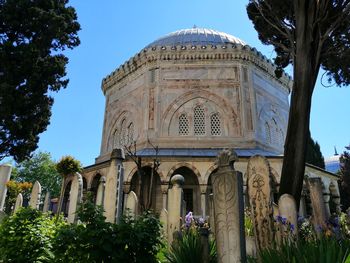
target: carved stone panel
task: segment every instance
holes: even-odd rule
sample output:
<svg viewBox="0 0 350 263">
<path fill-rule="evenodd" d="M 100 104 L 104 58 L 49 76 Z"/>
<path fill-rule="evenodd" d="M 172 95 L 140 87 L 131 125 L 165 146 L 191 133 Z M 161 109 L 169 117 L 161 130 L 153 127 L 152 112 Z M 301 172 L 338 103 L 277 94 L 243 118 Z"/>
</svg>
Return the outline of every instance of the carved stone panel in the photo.
<svg viewBox="0 0 350 263">
<path fill-rule="evenodd" d="M 322 183 L 321 178 L 310 178 L 307 180 L 310 192 L 310 196 L 312 208 L 313 217 L 313 221 L 315 228 L 317 228 L 321 226 L 324 226 L 326 221 L 326 212 L 325 205 L 323 197 Z"/>
<path fill-rule="evenodd" d="M 251 210 L 253 217 L 254 227 L 255 233 L 258 249 L 262 249 L 268 247 L 272 243 L 273 239 L 273 211 L 271 193 L 271 175 L 270 166 L 266 158 L 262 156 L 257 155 L 250 158 L 248 163 L 247 172 L 247 180 L 248 196 Z"/>
<path fill-rule="evenodd" d="M 295 234 L 297 233 L 297 208 L 295 200 L 293 196 L 288 194 L 283 194 L 279 199 L 278 203 L 279 215 L 287 219 L 293 226 L 294 227 L 290 230 Z"/>
</svg>

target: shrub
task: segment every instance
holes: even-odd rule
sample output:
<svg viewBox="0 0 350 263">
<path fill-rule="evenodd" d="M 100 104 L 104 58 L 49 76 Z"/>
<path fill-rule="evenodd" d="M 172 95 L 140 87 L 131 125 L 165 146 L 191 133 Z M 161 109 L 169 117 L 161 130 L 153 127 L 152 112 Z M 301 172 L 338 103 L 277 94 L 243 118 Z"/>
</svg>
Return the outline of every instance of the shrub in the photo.
<svg viewBox="0 0 350 263">
<path fill-rule="evenodd" d="M 60 229 L 54 241 L 54 253 L 56 257 L 56 262 L 113 262 L 156 263 L 156 255 L 161 245 L 160 238 L 160 222 L 153 214 L 146 213 L 136 219 L 128 218 L 124 218 L 119 225 L 105 222 L 105 218 L 102 214 L 102 208 L 95 205 L 89 200 L 79 208 L 78 213 L 80 219 L 83 223 L 76 225 L 68 225 Z"/>
<path fill-rule="evenodd" d="M 37 210 L 30 208 L 21 208 L 12 216 L 5 219 L 0 226 L 0 261 L 9 262 L 15 262 L 19 263 L 24 262 L 49 262 L 54 258 L 51 252 L 52 246 L 52 239 L 58 228 L 65 224 L 61 218 L 55 219 L 50 218 L 50 216 Z"/>
</svg>

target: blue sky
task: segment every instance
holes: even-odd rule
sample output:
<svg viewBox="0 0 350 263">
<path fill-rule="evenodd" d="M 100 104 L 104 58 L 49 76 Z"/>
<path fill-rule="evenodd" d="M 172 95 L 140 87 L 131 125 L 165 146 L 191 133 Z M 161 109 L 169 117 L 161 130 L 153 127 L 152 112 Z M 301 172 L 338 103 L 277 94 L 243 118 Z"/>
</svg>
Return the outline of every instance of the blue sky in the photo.
<svg viewBox="0 0 350 263">
<path fill-rule="evenodd" d="M 82 29 L 80 33 L 81 45 L 74 50 L 65 52 L 70 61 L 67 70 L 70 81 L 69 85 L 66 89 L 53 94 L 55 101 L 52 111 L 51 123 L 45 132 L 41 135 L 38 150 L 50 152 L 56 161 L 64 155 L 72 155 L 79 159 L 85 165 L 90 165 L 94 163 L 94 158 L 99 155 L 104 111 L 104 97 L 100 87 L 102 78 L 106 76 L 152 41 L 170 32 L 185 28 L 190 28 L 194 26 L 219 30 L 234 35 L 260 51 L 268 58 L 274 58 L 273 47 L 260 44 L 257 34 L 247 16 L 245 8 L 248 0 L 217 0 L 213 1 L 195 0 L 160 1 L 156 0 L 140 1 L 123 1 L 103 0 L 99 1 L 85 0 L 71 0 L 69 4 L 76 8 Z M 350 108 L 348 103 L 350 96 L 350 89 L 337 87 L 325 88 L 318 82 L 314 93 L 311 118 L 311 134 L 320 144 L 324 156 L 332 155 L 336 145 L 339 153 L 344 150 L 344 146 L 350 144 L 349 131 L 349 124 Z"/>
</svg>

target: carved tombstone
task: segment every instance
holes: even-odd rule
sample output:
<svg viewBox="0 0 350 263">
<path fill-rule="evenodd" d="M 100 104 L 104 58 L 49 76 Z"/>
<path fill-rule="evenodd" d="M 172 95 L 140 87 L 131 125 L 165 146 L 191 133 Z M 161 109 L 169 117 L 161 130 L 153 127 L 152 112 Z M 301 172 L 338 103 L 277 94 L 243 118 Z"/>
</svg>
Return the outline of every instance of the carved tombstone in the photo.
<svg viewBox="0 0 350 263">
<path fill-rule="evenodd" d="M 0 211 L 2 211 L 4 206 L 6 197 L 7 189 L 6 184 L 10 179 L 11 174 L 12 166 L 8 164 L 4 164 L 0 165 Z"/>
<path fill-rule="evenodd" d="M 29 206 L 32 208 L 37 209 L 39 209 L 41 194 L 41 186 L 39 182 L 37 181 L 36 181 L 33 186 L 30 198 Z"/>
<path fill-rule="evenodd" d="M 212 186 L 213 194 L 214 212 L 215 232 L 218 261 L 220 263 L 240 262 L 246 255 L 242 255 L 241 244 L 245 248 L 245 244 L 241 243 L 241 236 L 245 233 L 241 231 L 240 220 L 240 212 L 238 180 L 238 172 L 233 169 L 233 164 L 238 158 L 234 151 L 225 150 L 220 152 L 217 160 L 218 170 L 212 174 Z M 241 185 L 243 191 L 243 184 L 242 186 Z"/>
<path fill-rule="evenodd" d="M 23 195 L 20 193 L 19 193 L 16 199 L 16 200 L 13 212 L 16 213 L 17 210 L 22 207 L 23 203 Z"/>
<path fill-rule="evenodd" d="M 321 226 L 324 226 L 326 221 L 326 210 L 323 195 L 322 183 L 321 178 L 308 178 L 307 181 L 308 187 L 309 185 L 311 203 L 312 207 L 313 218 L 313 222 L 316 229 L 317 228 Z"/>
<path fill-rule="evenodd" d="M 183 209 L 182 207 L 183 201 L 183 193 L 182 186 L 184 183 L 184 177 L 178 174 L 174 175 L 171 179 L 172 188 L 168 190 L 168 240 L 169 244 L 171 244 L 173 240 L 173 236 L 174 232 L 179 231 L 181 227 L 181 220 L 180 220 Z"/>
<path fill-rule="evenodd" d="M 292 226 L 291 232 L 292 230 L 293 234 L 297 234 L 297 208 L 295 200 L 293 196 L 288 194 L 283 194 L 279 199 L 278 203 L 278 207 L 279 215 L 287 219 L 287 221 L 291 223 L 292 224 L 291 228 Z"/>
<path fill-rule="evenodd" d="M 132 191 L 129 192 L 126 202 L 126 206 L 127 212 L 133 219 L 138 213 L 138 199 L 136 193 Z"/>
<path fill-rule="evenodd" d="M 273 215 L 272 200 L 271 193 L 272 195 L 271 182 L 271 172 L 269 163 L 265 157 L 256 155 L 250 158 L 248 163 L 247 172 L 247 182 L 248 196 L 251 210 L 253 218 L 254 228 L 257 246 L 259 250 L 266 248 L 272 243 L 273 239 Z"/>
<path fill-rule="evenodd" d="M 78 221 L 78 217 L 76 213 L 77 210 L 79 206 L 82 202 L 83 192 L 83 182 L 82 175 L 78 173 L 75 173 L 72 181 L 69 199 L 68 217 L 67 220 L 70 223 L 75 223 Z"/>
<path fill-rule="evenodd" d="M 106 179 L 103 175 L 100 179 L 97 191 L 96 198 L 96 205 L 103 206 L 104 202 L 105 187 Z"/>
<path fill-rule="evenodd" d="M 43 210 L 44 213 L 49 211 L 51 199 L 50 196 L 50 192 L 48 191 L 47 190 L 44 201 Z"/>
</svg>

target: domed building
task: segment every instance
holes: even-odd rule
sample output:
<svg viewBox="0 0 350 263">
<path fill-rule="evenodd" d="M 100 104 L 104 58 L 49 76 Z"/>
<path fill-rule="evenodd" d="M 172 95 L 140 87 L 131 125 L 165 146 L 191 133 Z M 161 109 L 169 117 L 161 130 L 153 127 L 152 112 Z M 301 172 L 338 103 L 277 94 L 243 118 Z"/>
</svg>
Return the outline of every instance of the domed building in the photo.
<svg viewBox="0 0 350 263">
<path fill-rule="evenodd" d="M 283 148 L 288 118 L 289 106 L 288 98 L 292 85 L 292 79 L 285 74 L 279 79 L 275 77 L 275 65 L 258 51 L 239 39 L 223 32 L 201 28 L 192 28 L 173 32 L 158 39 L 145 47 L 141 51 L 102 80 L 102 90 L 106 98 L 102 140 L 100 153 L 94 164 L 84 168 L 84 188 L 92 191 L 104 206 L 106 218 L 113 222 L 119 197 L 126 200 L 129 193 L 135 193 L 142 207 L 152 209 L 159 213 L 167 204 L 167 194 L 172 176 L 180 173 L 185 179 L 183 188 L 186 210 L 202 216 L 210 216 L 209 196 L 211 192 L 211 175 L 216 169 L 215 160 L 218 152 L 225 148 L 234 148 L 240 159 L 235 165 L 235 169 L 245 173 L 249 157 L 258 154 L 268 158 L 274 177 L 274 187 L 277 192 L 281 173 Z M 331 173 L 307 164 L 306 173 L 310 176 L 321 177 L 324 184 L 324 193 L 338 198 L 337 177 Z M 126 155 L 121 166 L 112 155 L 115 148 L 123 148 Z M 63 206 L 67 204 L 70 186 L 70 179 L 66 178 L 64 185 L 66 197 Z M 97 197 L 97 189 L 102 182 L 105 186 L 103 197 Z M 119 183 L 123 183 L 123 194 L 117 193 Z M 123 178 L 117 179 L 119 174 L 123 174 Z"/>
</svg>

